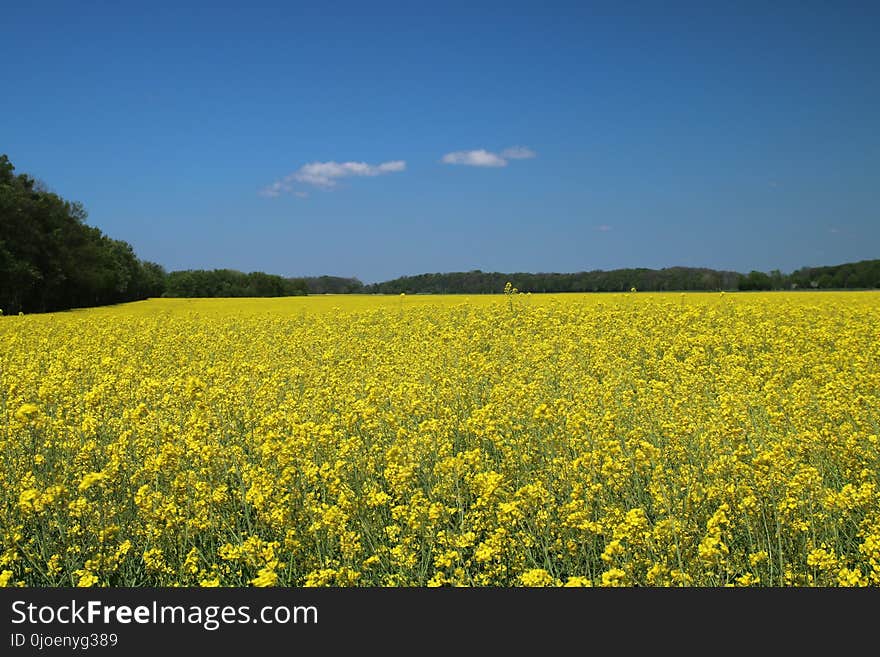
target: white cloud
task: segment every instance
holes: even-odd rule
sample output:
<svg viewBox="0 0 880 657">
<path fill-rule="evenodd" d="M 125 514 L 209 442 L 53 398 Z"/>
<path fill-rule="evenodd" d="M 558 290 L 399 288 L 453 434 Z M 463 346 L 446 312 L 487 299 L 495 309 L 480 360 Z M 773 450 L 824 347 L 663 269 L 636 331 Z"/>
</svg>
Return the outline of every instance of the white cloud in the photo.
<svg viewBox="0 0 880 657">
<path fill-rule="evenodd" d="M 405 170 L 406 166 L 406 162 L 401 160 L 394 160 L 396 161 L 391 161 L 380 164 L 377 168 L 380 173 L 399 172 Z"/>
<path fill-rule="evenodd" d="M 508 165 L 508 160 L 529 159 L 537 156 L 534 151 L 526 147 L 514 146 L 504 150 L 499 154 L 482 149 L 450 152 L 441 157 L 441 163 L 450 164 L 483 167 L 504 167 Z"/>
<path fill-rule="evenodd" d="M 290 192 L 292 189 L 290 185 L 283 181 L 277 181 L 260 190 L 259 195 L 270 198 L 275 198 L 279 196 L 284 192 Z"/>
<path fill-rule="evenodd" d="M 521 159 L 530 159 L 536 157 L 537 154 L 531 149 L 523 146 L 516 146 L 505 149 L 500 153 L 503 158 L 516 160 Z"/>
<path fill-rule="evenodd" d="M 373 177 L 389 173 L 405 171 L 406 162 L 401 160 L 395 160 L 373 165 L 363 162 L 313 162 L 303 165 L 299 169 L 260 190 L 261 195 L 272 198 L 280 196 L 284 192 L 292 193 L 301 198 L 305 198 L 309 194 L 301 191 L 294 191 L 293 183 L 300 183 L 326 189 L 334 187 L 340 178 L 353 177 Z"/>
<path fill-rule="evenodd" d="M 503 167 L 507 165 L 507 161 L 496 154 L 487 151 L 483 149 L 477 150 L 451 152 L 444 155 L 441 161 L 447 164 L 458 164 L 470 166 L 487 167 Z"/>
<path fill-rule="evenodd" d="M 602 232 L 608 232 L 614 229 L 611 225 L 603 224 L 601 225 L 596 226 L 596 230 Z"/>
<path fill-rule="evenodd" d="M 372 177 L 387 173 L 405 171 L 406 161 L 396 160 L 375 165 L 371 165 L 364 162 L 348 162 L 338 163 L 334 161 L 324 162 L 313 162 L 305 165 L 285 179 L 287 182 L 291 180 L 320 187 L 331 187 L 336 185 L 338 179 L 351 176 Z"/>
</svg>

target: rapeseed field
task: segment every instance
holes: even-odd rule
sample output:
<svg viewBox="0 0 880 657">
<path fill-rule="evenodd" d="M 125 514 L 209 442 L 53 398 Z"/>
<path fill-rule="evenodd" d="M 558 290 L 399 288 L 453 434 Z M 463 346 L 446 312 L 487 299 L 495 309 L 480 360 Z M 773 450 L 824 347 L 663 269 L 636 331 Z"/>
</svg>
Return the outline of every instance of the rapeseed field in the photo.
<svg viewBox="0 0 880 657">
<path fill-rule="evenodd" d="M 0 584 L 8 586 L 805 586 L 878 586 L 880 574 L 880 292 L 668 293 L 529 295 L 508 288 L 505 294 L 485 296 L 338 296 L 273 299 L 158 299 L 99 309 L 0 318 Z"/>
</svg>

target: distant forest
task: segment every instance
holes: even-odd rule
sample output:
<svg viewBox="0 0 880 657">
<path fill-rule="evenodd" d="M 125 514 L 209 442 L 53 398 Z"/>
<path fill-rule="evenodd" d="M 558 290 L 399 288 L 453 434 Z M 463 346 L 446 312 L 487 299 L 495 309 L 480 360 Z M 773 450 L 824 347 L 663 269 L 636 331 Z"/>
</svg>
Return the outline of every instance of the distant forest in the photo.
<svg viewBox="0 0 880 657">
<path fill-rule="evenodd" d="M 420 274 L 367 285 L 356 278 L 332 276 L 287 277 L 261 272 L 246 273 L 230 269 L 166 271 L 161 265 L 137 258 L 131 244 L 105 236 L 99 229 L 85 224 L 87 214 L 81 203 L 65 200 L 26 174 L 17 174 L 7 155 L 0 155 L 0 314 L 45 312 L 118 303 L 156 297 L 269 297 L 328 294 L 486 294 L 502 292 L 508 281 L 521 292 L 582 292 L 671 291 L 834 289 L 880 288 L 880 259 L 820 267 L 804 267 L 788 274 L 779 271 L 742 273 L 701 268 L 673 267 L 656 270 L 645 268 L 585 271 L 574 273 L 505 273 L 480 271 Z"/>
<path fill-rule="evenodd" d="M 788 274 L 775 270 L 768 273 L 752 271 L 747 274 L 703 268 L 673 267 L 656 270 L 643 268 L 587 271 L 575 273 L 506 273 L 474 271 L 467 272 L 422 274 L 364 286 L 363 293 L 401 294 L 476 294 L 501 292 L 508 281 L 521 292 L 621 292 L 635 288 L 640 291 L 783 290 L 800 289 L 855 289 L 880 288 L 880 259 L 831 266 L 805 267 Z"/>
</svg>

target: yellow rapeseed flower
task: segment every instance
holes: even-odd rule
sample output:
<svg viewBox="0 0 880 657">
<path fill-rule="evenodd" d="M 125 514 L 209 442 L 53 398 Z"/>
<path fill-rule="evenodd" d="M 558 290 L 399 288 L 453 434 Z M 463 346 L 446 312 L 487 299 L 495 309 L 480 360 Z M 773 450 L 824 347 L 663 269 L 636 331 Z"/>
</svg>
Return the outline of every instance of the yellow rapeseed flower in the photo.
<svg viewBox="0 0 880 657">
<path fill-rule="evenodd" d="M 740 295 L 657 293 L 575 294 L 520 294 L 511 281 L 495 294 L 463 296 L 421 295 L 389 295 L 355 295 L 265 299 L 160 299 L 67 313 L 33 314 L 0 324 L 0 378 L 9 429 L 1 434 L 5 548 L 0 551 L 0 581 L 7 585 L 286 586 L 875 586 L 880 584 L 879 401 L 875 361 L 880 291 L 751 293 Z"/>
</svg>

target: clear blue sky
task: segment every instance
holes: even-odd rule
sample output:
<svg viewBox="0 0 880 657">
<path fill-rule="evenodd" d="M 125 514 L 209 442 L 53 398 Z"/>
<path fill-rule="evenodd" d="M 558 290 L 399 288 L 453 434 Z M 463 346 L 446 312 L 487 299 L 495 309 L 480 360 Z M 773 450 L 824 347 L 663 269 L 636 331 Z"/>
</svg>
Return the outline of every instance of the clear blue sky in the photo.
<svg viewBox="0 0 880 657">
<path fill-rule="evenodd" d="M 83 202 L 92 225 L 133 245 L 138 256 L 174 269 L 223 267 L 285 275 L 352 275 L 369 282 L 417 273 L 473 270 L 565 272 L 626 267 L 702 266 L 748 272 L 880 258 L 880 5 L 876 2 L 329 2 L 88 2 L 5 3 L 0 18 L 0 153 L 63 197 Z"/>
</svg>

